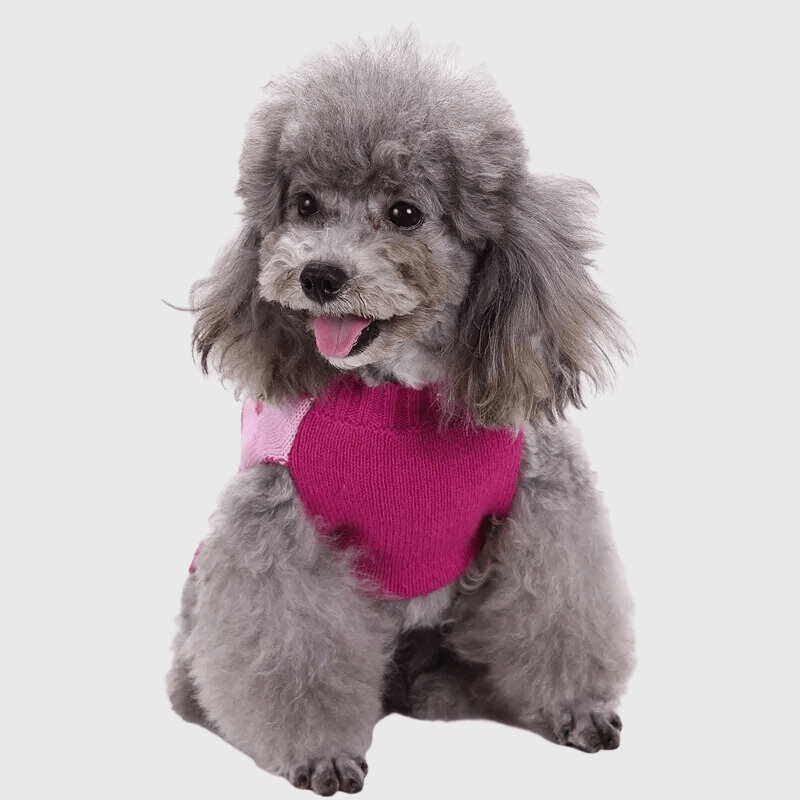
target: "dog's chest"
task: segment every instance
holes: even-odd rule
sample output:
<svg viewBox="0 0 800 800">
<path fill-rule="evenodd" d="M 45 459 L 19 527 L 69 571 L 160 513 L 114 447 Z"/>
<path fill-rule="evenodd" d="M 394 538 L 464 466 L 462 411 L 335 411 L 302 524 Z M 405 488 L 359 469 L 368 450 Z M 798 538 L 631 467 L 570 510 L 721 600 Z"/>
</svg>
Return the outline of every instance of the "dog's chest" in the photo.
<svg viewBox="0 0 800 800">
<path fill-rule="evenodd" d="M 519 468 L 523 438 L 508 431 L 477 429 L 454 423 L 442 429 L 434 390 L 416 390 L 389 384 L 372 389 L 353 378 L 333 388 L 321 400 L 301 400 L 278 409 L 247 401 L 242 418 L 243 447 L 242 470 L 257 463 L 279 462 L 289 469 L 306 512 L 319 523 L 320 531 L 337 546 L 357 549 L 359 570 L 388 596 L 411 597 L 432 592 L 458 578 L 482 549 L 482 522 L 487 516 L 505 517 L 511 509 Z"/>
</svg>

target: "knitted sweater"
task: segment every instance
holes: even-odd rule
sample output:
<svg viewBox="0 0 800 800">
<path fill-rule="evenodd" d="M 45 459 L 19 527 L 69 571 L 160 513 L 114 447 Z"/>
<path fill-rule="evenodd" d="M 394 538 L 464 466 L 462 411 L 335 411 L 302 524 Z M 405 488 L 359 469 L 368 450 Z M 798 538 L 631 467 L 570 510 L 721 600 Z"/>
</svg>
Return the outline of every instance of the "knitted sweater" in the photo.
<svg viewBox="0 0 800 800">
<path fill-rule="evenodd" d="M 305 511 L 337 547 L 356 548 L 358 572 L 382 589 L 384 596 L 411 597 L 429 593 L 457 579 L 478 555 L 483 546 L 482 523 L 487 516 L 504 517 L 510 512 L 518 475 L 523 437 L 510 431 L 481 429 L 454 422 L 443 427 L 433 389 L 415 390 L 390 383 L 371 388 L 352 377 L 330 389 L 321 399 L 304 398 L 277 408 L 248 399 L 242 411 L 242 454 L 240 471 L 262 463 L 281 463 L 289 469 Z"/>
</svg>

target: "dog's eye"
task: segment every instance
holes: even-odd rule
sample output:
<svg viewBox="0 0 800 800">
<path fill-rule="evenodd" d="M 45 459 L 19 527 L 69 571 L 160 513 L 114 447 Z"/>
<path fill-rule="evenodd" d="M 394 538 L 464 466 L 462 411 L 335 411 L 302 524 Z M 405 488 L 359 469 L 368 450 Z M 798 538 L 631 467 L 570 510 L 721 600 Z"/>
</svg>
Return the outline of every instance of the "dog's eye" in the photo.
<svg viewBox="0 0 800 800">
<path fill-rule="evenodd" d="M 308 217 L 312 216 L 318 212 L 318 205 L 314 197 L 306 193 L 304 193 L 299 196 L 297 204 L 297 210 L 300 217 Z"/>
<path fill-rule="evenodd" d="M 406 202 L 401 201 L 396 203 L 389 209 L 388 218 L 395 225 L 406 228 L 411 228 L 417 226 L 422 221 L 422 212 L 414 206 Z"/>
</svg>

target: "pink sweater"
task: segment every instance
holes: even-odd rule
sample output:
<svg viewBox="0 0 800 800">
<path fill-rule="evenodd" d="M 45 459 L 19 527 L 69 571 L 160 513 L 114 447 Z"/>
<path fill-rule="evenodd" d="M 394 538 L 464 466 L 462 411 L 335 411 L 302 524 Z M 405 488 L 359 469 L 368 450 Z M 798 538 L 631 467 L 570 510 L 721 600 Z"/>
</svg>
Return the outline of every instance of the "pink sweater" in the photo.
<svg viewBox="0 0 800 800">
<path fill-rule="evenodd" d="M 249 400 L 245 402 L 242 415 L 242 448 L 241 471 L 261 463 L 279 463 L 288 467 L 306 511 L 337 546 L 357 549 L 360 574 L 377 584 L 386 596 L 410 597 L 427 594 L 457 579 L 477 556 L 482 548 L 481 523 L 488 516 L 505 517 L 511 509 L 520 463 L 523 436 L 504 430 L 486 430 L 455 423 L 442 428 L 435 393 L 431 388 L 416 390 L 388 383 L 372 389 L 353 377 L 331 388 L 320 400 L 302 399 L 277 408 Z"/>
</svg>

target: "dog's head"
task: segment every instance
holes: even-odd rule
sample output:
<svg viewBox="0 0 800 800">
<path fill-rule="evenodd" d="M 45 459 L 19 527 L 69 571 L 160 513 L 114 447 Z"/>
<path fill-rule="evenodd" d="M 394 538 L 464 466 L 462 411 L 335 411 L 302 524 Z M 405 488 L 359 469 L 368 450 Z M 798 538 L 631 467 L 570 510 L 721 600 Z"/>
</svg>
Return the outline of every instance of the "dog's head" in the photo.
<svg viewBox="0 0 800 800">
<path fill-rule="evenodd" d="M 244 227 L 208 277 L 193 288 L 192 305 L 198 315 L 193 340 L 205 372 L 212 364 L 240 393 L 277 401 L 303 392 L 316 394 L 344 371 L 356 371 L 370 384 L 392 379 L 412 386 L 436 384 L 450 409 L 465 409 L 481 425 L 518 427 L 527 420 L 556 419 L 569 403 L 580 404 L 582 376 L 598 387 L 604 384 L 613 355 L 625 354 L 623 327 L 589 274 L 595 241 L 591 226 L 593 190 L 581 181 L 535 177 L 527 173 L 527 150 L 508 104 L 482 72 L 457 72 L 448 58 L 422 51 L 411 36 L 399 36 L 382 45 L 339 50 L 268 86 L 268 97 L 252 117 L 240 165 L 239 195 L 243 198 Z"/>
</svg>

